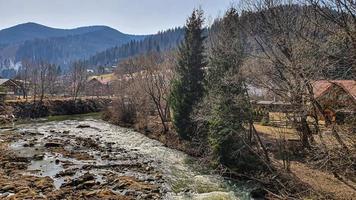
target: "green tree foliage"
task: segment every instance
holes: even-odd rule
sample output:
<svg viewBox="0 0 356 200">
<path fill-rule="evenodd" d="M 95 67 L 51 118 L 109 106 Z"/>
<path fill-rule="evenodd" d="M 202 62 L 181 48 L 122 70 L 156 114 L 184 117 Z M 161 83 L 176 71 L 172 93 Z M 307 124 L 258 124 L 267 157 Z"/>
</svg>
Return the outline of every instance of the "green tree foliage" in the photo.
<svg viewBox="0 0 356 200">
<path fill-rule="evenodd" d="M 185 37 L 179 49 L 178 64 L 176 71 L 177 71 L 177 77 L 173 82 L 170 100 L 173 113 L 173 120 L 177 133 L 184 139 L 190 139 L 194 130 L 194 124 L 193 124 L 190 116 L 194 107 L 201 99 L 203 95 L 203 81 L 204 75 L 203 68 L 206 66 L 204 54 L 204 47 L 203 24 L 204 22 L 202 10 L 194 10 L 187 22 L 185 29 L 186 29 Z"/>
<path fill-rule="evenodd" d="M 246 144 L 249 142 L 249 133 L 244 129 L 244 124 L 248 124 L 252 116 L 245 84 L 244 79 L 241 75 L 241 67 L 243 62 L 244 54 L 243 46 L 244 41 L 239 28 L 239 17 L 236 9 L 232 8 L 227 11 L 224 17 L 218 24 L 218 31 L 212 40 L 211 51 L 210 51 L 207 80 L 207 86 L 210 111 L 208 121 L 208 141 L 213 153 L 214 160 L 226 165 L 232 165 L 236 167 L 250 165 L 252 159 L 257 159 L 252 156 Z"/>
<path fill-rule="evenodd" d="M 176 49 L 178 45 L 182 42 L 184 34 L 184 28 L 175 28 L 164 31 L 159 32 L 156 34 L 149 36 L 142 40 L 133 40 L 126 44 L 114 47 L 98 53 L 92 56 L 86 61 L 86 65 L 91 67 L 98 66 L 111 66 L 115 65 L 119 62 L 131 57 L 142 55 L 152 52 L 161 52 L 168 51 Z"/>
</svg>

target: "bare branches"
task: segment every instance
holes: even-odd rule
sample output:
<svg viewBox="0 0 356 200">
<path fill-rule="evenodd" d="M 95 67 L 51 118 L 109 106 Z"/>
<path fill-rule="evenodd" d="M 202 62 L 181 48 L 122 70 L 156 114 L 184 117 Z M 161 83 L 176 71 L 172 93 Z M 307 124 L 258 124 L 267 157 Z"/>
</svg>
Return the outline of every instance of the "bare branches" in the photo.
<svg viewBox="0 0 356 200">
<path fill-rule="evenodd" d="M 168 102 L 168 98 L 170 90 L 170 82 L 173 76 L 173 70 L 175 62 L 175 58 L 170 54 L 155 54 L 151 54 L 130 59 L 120 64 L 119 69 L 117 73 L 119 81 L 117 83 L 117 95 L 120 97 L 125 97 L 127 102 L 130 98 L 133 104 L 140 108 L 138 112 L 142 114 L 137 115 L 145 119 L 151 116 L 158 116 L 162 127 L 162 132 L 166 133 L 169 129 L 168 123 L 170 119 L 170 111 Z"/>
<path fill-rule="evenodd" d="M 74 100 L 78 99 L 77 98 L 84 89 L 85 88 L 85 84 L 87 80 L 87 74 L 86 69 L 83 62 L 75 62 L 73 65 L 72 70 L 70 74 L 70 77 L 69 88 L 71 88 L 71 93 Z"/>
</svg>

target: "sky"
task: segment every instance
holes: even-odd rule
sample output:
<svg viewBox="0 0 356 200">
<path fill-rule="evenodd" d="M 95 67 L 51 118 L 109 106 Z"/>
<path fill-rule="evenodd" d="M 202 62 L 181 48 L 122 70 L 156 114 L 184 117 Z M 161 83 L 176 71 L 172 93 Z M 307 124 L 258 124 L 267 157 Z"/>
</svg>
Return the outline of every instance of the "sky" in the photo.
<svg viewBox="0 0 356 200">
<path fill-rule="evenodd" d="M 106 25 L 125 33 L 136 34 L 150 34 L 173 27 L 184 25 L 186 19 L 191 13 L 193 9 L 201 7 L 205 12 L 207 24 L 211 23 L 214 18 L 221 16 L 228 7 L 231 6 L 234 0 L 0 0 L 0 29 L 7 28 L 19 24 L 29 22 L 33 22 L 56 28 L 71 28 L 94 25 Z"/>
</svg>

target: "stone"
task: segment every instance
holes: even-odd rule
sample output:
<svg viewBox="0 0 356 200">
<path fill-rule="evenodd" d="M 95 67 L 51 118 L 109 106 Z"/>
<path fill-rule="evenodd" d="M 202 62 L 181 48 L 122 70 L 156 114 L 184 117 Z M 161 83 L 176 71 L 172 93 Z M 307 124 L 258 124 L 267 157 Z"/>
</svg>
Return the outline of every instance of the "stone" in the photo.
<svg viewBox="0 0 356 200">
<path fill-rule="evenodd" d="M 47 144 L 46 142 L 44 146 L 47 148 L 57 147 L 61 147 L 63 144 L 56 142 L 47 142 Z"/>
<path fill-rule="evenodd" d="M 89 192 L 85 192 L 84 195 L 87 196 L 92 196 L 96 195 L 97 191 L 91 191 Z"/>
<path fill-rule="evenodd" d="M 61 172 L 57 173 L 55 177 L 58 178 L 60 177 L 71 176 L 75 175 L 76 171 L 76 169 L 67 169 L 69 170 L 65 170 Z"/>
<path fill-rule="evenodd" d="M 76 127 L 77 128 L 90 128 L 90 125 L 85 124 L 81 124 Z"/>
<path fill-rule="evenodd" d="M 33 160 L 39 161 L 37 160 L 43 160 L 44 159 L 44 155 L 42 154 L 37 154 L 33 156 Z"/>
<path fill-rule="evenodd" d="M 96 182 L 93 180 L 89 180 L 91 181 L 87 181 L 77 186 L 77 189 L 86 189 L 91 188 L 91 187 L 96 185 Z"/>
<path fill-rule="evenodd" d="M 14 191 L 15 187 L 12 185 L 7 185 L 3 187 L 2 186 L 1 191 L 6 192 Z"/>
<path fill-rule="evenodd" d="M 71 182 L 63 184 L 61 187 L 72 186 L 77 186 L 86 182 L 90 181 L 95 180 L 95 178 L 92 174 L 88 173 L 85 174 L 76 179 L 71 181 Z M 90 184 L 92 183 L 87 183 Z"/>
</svg>

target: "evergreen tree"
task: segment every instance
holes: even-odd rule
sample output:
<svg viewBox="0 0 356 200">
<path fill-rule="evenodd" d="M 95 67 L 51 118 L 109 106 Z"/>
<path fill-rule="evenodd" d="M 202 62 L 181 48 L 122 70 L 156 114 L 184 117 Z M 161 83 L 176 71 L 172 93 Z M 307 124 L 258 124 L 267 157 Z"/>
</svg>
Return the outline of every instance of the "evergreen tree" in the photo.
<svg viewBox="0 0 356 200">
<path fill-rule="evenodd" d="M 173 81 L 172 90 L 170 99 L 173 113 L 173 122 L 177 132 L 184 139 L 189 140 L 194 132 L 194 124 L 193 124 L 190 116 L 195 105 L 199 102 L 203 95 L 203 81 L 204 75 L 203 68 L 206 66 L 204 54 L 204 45 L 203 43 L 205 38 L 203 35 L 203 12 L 200 10 L 194 10 L 187 22 L 185 29 L 185 37 L 179 49 L 179 53 L 177 71 L 178 78 Z"/>
<path fill-rule="evenodd" d="M 243 38 L 239 29 L 239 17 L 236 9 L 232 8 L 227 12 L 222 20 L 217 24 L 218 30 L 214 37 L 211 46 L 207 79 L 207 86 L 210 115 L 208 123 L 208 141 L 217 162 L 237 167 L 242 164 L 244 165 L 249 163 L 251 157 L 245 155 L 251 155 L 245 152 L 249 150 L 244 143 L 249 140 L 244 127 L 244 123 L 249 123 L 250 115 L 249 103 L 246 89 L 243 78 L 241 75 L 241 68 L 244 56 L 243 49 Z"/>
</svg>

